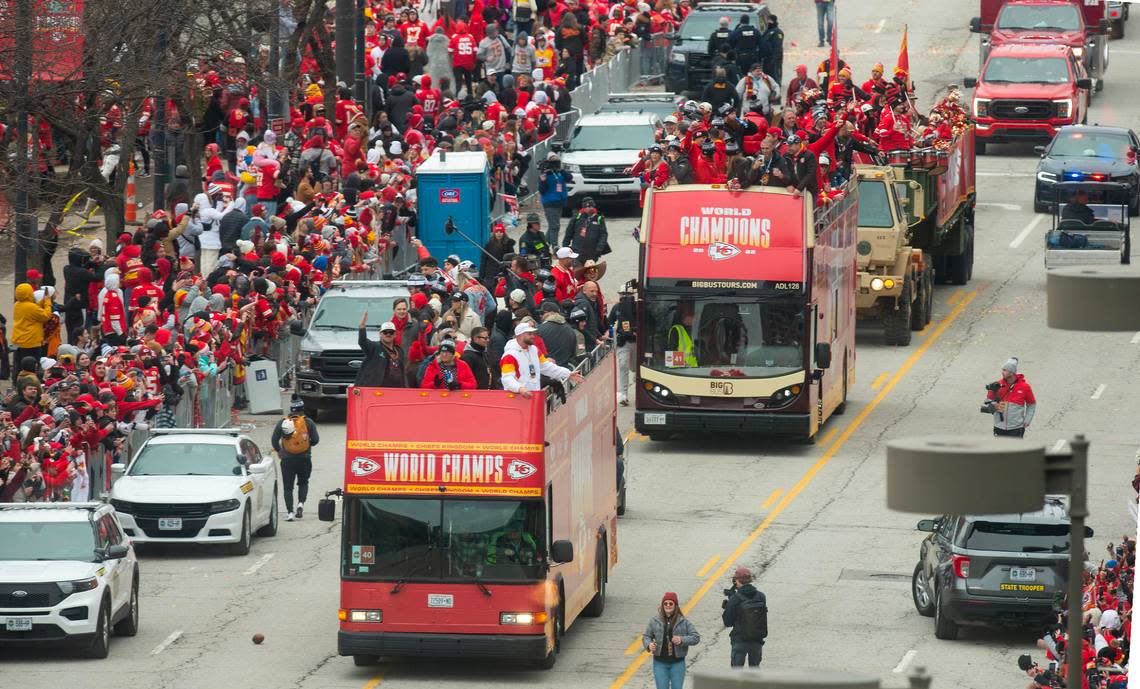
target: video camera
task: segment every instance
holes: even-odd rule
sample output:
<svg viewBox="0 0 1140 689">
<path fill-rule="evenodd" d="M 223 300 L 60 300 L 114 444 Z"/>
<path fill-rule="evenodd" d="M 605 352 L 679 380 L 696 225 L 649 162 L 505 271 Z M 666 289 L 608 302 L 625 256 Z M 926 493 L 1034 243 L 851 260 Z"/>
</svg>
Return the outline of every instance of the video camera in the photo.
<svg viewBox="0 0 1140 689">
<path fill-rule="evenodd" d="M 981 404 L 980 412 L 984 414 L 997 414 L 1000 420 L 1002 414 L 997 409 L 997 401 L 988 399 Z M 988 392 L 995 393 L 999 391 L 1001 387 L 1001 382 L 993 382 L 986 385 L 984 389 Z"/>
</svg>

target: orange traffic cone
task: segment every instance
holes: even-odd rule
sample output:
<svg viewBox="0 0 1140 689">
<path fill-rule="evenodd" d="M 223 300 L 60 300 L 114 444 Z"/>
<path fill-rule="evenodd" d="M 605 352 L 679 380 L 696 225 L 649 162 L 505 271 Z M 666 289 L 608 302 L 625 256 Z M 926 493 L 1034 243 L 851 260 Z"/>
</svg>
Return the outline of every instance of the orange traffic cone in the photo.
<svg viewBox="0 0 1140 689">
<path fill-rule="evenodd" d="M 129 171 L 126 186 L 125 223 L 135 223 L 137 220 L 137 210 L 135 180 L 134 174 L 136 169 L 132 161 L 129 165 Z"/>
</svg>

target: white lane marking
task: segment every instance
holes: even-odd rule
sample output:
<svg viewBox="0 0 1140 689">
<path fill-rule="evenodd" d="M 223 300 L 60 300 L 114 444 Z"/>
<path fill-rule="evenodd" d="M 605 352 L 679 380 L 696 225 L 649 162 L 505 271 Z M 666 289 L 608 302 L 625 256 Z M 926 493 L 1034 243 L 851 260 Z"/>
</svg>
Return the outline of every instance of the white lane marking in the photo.
<svg viewBox="0 0 1140 689">
<path fill-rule="evenodd" d="M 893 670 L 894 673 L 901 673 L 905 672 L 907 668 L 917 654 L 916 649 L 912 649 L 905 652 L 900 661 Z"/>
<path fill-rule="evenodd" d="M 974 175 L 981 177 L 1035 177 L 1035 173 L 1000 172 L 983 172 L 977 171 Z"/>
<path fill-rule="evenodd" d="M 1058 439 L 1054 444 L 1052 448 L 1052 452 L 1058 452 L 1062 451 L 1065 445 L 1066 441 L 1063 439 Z"/>
<path fill-rule="evenodd" d="M 1018 204 L 995 202 L 978 202 L 975 206 L 984 207 L 991 207 L 998 208 L 1009 211 L 1019 211 L 1024 210 L 1022 206 Z"/>
<path fill-rule="evenodd" d="M 1046 217 L 1043 215 L 1037 215 L 1009 244 L 1010 248 L 1018 248 L 1022 243 L 1036 228 L 1043 220 Z"/>
<path fill-rule="evenodd" d="M 1140 344 L 1140 332 L 1138 332 L 1131 338 L 1130 343 L 1134 345 L 1136 344 Z"/>
<path fill-rule="evenodd" d="M 157 655 L 164 651 L 167 648 L 178 640 L 183 635 L 183 630 L 176 630 L 170 634 L 170 635 L 151 651 L 152 656 Z"/>
<path fill-rule="evenodd" d="M 882 18 L 877 25 L 876 30 L 875 28 L 874 33 L 879 34 L 883 32 L 886 22 L 886 18 Z"/>
<path fill-rule="evenodd" d="M 260 558 L 246 570 L 242 574 L 248 576 L 255 573 L 270 560 L 274 557 L 275 553 L 267 553 Z"/>
<path fill-rule="evenodd" d="M 1093 400 L 1099 400 L 1106 389 L 1106 384 L 1098 384 L 1098 386 L 1090 398 Z"/>
</svg>

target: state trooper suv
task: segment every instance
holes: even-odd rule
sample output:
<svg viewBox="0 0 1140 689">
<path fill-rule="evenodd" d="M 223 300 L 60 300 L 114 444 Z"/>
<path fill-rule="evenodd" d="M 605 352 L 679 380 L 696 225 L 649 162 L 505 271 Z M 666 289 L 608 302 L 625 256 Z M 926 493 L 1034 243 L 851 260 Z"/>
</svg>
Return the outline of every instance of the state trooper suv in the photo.
<svg viewBox="0 0 1140 689">
<path fill-rule="evenodd" d="M 1069 521 L 1066 504 L 1060 497 L 1049 497 L 1041 511 L 1031 513 L 984 516 L 944 515 L 938 518 L 921 520 L 915 528 L 929 534 L 921 543 L 919 560 L 912 577 L 912 597 L 920 615 L 935 617 L 935 636 L 940 639 L 957 639 L 960 625 L 1031 625 L 1054 617 L 1054 597 L 1065 592 L 1069 555 Z M 1086 537 L 1092 537 L 1092 529 L 1086 529 Z"/>
<path fill-rule="evenodd" d="M 94 503 L 22 503 L 0 504 L 0 648 L 24 643 L 38 647 L 54 642 L 78 644 L 90 658 L 107 658 L 111 633 L 123 636 L 136 636 L 139 623 L 139 565 L 129 539 L 124 535 L 111 505 Z"/>
</svg>

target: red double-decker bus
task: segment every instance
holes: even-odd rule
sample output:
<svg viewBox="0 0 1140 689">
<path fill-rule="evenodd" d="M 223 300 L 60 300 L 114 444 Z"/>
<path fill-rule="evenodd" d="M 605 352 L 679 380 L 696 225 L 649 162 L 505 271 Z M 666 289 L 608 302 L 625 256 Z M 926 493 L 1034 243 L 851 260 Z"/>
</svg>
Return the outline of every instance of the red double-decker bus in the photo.
<svg viewBox="0 0 1140 689">
<path fill-rule="evenodd" d="M 640 269 L 636 292 L 639 320 L 637 344 L 636 429 L 654 439 L 677 433 L 720 431 L 813 437 L 831 414 L 843 412 L 855 365 L 855 253 L 857 209 L 854 184 L 823 210 L 812 208 L 811 199 L 771 187 L 736 191 L 718 185 L 682 185 L 648 193 L 642 221 Z"/>
<path fill-rule="evenodd" d="M 608 574 L 617 561 L 614 356 L 602 346 L 579 366 L 585 381 L 569 390 L 565 400 L 539 391 L 528 399 L 503 391 L 456 391 L 351 387 L 348 397 L 347 436 L 343 498 L 339 654 L 353 656 L 358 665 L 398 656 L 497 658 L 533 661 L 546 669 L 554 665 L 562 635 L 580 615 L 597 616 L 604 610 Z M 326 503 L 322 505 L 321 519 L 334 518 Z"/>
</svg>

